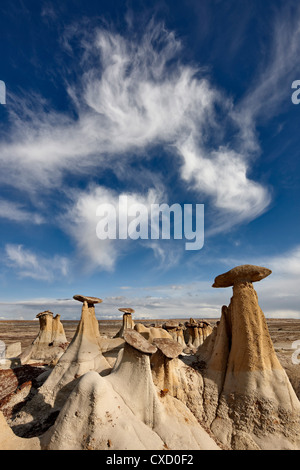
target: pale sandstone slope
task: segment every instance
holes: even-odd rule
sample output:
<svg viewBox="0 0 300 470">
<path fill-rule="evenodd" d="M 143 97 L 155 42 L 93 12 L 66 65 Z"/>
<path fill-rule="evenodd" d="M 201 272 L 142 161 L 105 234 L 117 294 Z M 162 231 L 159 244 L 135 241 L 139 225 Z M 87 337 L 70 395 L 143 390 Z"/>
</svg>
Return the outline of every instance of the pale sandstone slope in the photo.
<svg viewBox="0 0 300 470">
<path fill-rule="evenodd" d="M 110 372 L 111 368 L 101 352 L 100 335 L 98 323 L 95 314 L 94 302 L 100 303 L 100 299 L 80 296 L 81 301 L 83 302 L 81 316 L 76 332 L 68 348 L 56 365 L 45 382 L 39 389 L 37 394 L 25 406 L 22 410 L 12 421 L 12 426 L 14 430 L 20 428 L 24 435 L 34 426 L 39 422 L 42 427 L 49 417 L 62 407 L 81 376 L 90 371 L 96 370 L 99 373 L 106 374 Z"/>
<path fill-rule="evenodd" d="M 16 436 L 11 429 L 7 423 L 1 411 L 0 413 L 0 450 L 40 450 L 40 442 L 38 438 L 24 439 Z"/>
<path fill-rule="evenodd" d="M 106 377 L 101 377 L 94 373 L 89 373 L 83 376 L 65 404 L 55 424 L 43 439 L 43 447 L 47 449 L 57 449 L 61 448 L 74 449 L 88 448 L 97 449 L 181 449 L 218 449 L 217 445 L 203 429 L 192 414 L 183 403 L 168 395 L 161 397 L 159 391 L 153 383 L 150 365 L 150 358 L 152 354 L 156 353 L 157 349 L 134 330 L 128 330 L 124 333 L 125 345 L 124 350 L 110 375 Z"/>
<path fill-rule="evenodd" d="M 68 348 L 55 367 L 49 377 L 41 388 L 40 391 L 47 403 L 54 404 L 61 406 L 74 385 L 74 381 L 89 371 L 95 370 L 100 373 L 110 373 L 111 367 L 103 356 L 101 350 L 101 340 L 98 322 L 95 315 L 95 309 L 93 303 L 96 299 L 88 297 L 83 299 L 81 318 L 74 336 Z M 101 303 L 98 298 L 96 303 Z"/>
</svg>

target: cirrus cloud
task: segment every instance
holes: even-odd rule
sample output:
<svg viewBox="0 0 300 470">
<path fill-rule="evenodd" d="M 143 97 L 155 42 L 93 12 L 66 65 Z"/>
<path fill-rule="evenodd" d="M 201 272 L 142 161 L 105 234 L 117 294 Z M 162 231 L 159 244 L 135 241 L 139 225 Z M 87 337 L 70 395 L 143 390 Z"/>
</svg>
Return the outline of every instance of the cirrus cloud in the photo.
<svg viewBox="0 0 300 470">
<path fill-rule="evenodd" d="M 92 33 L 82 32 L 80 43 L 83 53 L 76 71 L 76 80 L 68 83 L 67 90 L 75 116 L 51 110 L 45 100 L 32 96 L 30 101 L 16 98 L 9 108 L 12 122 L 12 131 L 6 140 L 0 143 L 0 164 L 5 184 L 13 184 L 27 191 L 58 188 L 67 182 L 66 176 L 94 174 L 100 176 L 107 167 L 120 177 L 129 180 L 128 170 L 130 162 L 149 160 L 148 150 L 158 145 L 172 157 L 179 180 L 187 183 L 187 188 L 193 188 L 210 203 L 214 211 L 212 232 L 229 229 L 236 224 L 254 219 L 268 207 L 270 200 L 269 190 L 250 178 L 251 161 L 247 152 L 236 152 L 231 141 L 226 141 L 224 128 L 228 127 L 237 135 L 241 130 L 234 116 L 232 101 L 212 85 L 200 67 L 183 63 L 183 46 L 173 32 L 167 31 L 163 25 L 152 22 L 141 37 L 129 37 L 104 29 L 96 29 Z M 71 52 L 71 41 L 64 40 Z M 14 178 L 7 178 L 13 172 Z M 227 225 L 222 224 L 226 217 Z"/>
</svg>

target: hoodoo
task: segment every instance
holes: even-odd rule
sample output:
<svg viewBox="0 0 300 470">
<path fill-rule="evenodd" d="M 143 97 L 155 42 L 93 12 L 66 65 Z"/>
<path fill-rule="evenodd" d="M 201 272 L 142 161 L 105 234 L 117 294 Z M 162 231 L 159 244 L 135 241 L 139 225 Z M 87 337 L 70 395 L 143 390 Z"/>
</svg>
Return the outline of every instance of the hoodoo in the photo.
<svg viewBox="0 0 300 470">
<path fill-rule="evenodd" d="M 94 304 L 103 302 L 100 298 L 81 296 L 77 295 L 73 298 L 83 303 L 81 314 L 81 319 L 79 323 L 75 334 L 67 350 L 60 359 L 47 380 L 40 390 L 42 394 L 47 396 L 47 402 L 50 398 L 50 403 L 57 402 L 55 403 L 61 405 L 74 386 L 77 379 L 89 371 L 94 370 L 100 373 L 108 373 L 111 369 L 108 363 L 101 353 L 101 342 L 98 322 L 95 315 L 95 309 Z"/>
<path fill-rule="evenodd" d="M 125 330 L 124 335 L 125 345 L 122 359 L 116 368 L 114 368 L 108 379 L 114 388 L 122 397 L 127 405 L 131 408 L 135 415 L 139 417 L 146 425 L 152 426 L 153 422 L 154 390 L 150 368 L 150 355 L 156 352 L 157 348 L 147 341 L 144 337 L 134 330 Z"/>
<path fill-rule="evenodd" d="M 151 365 L 153 381 L 162 394 L 167 393 L 176 398 L 179 397 L 180 391 L 180 387 L 177 373 L 178 365 L 178 357 L 182 352 L 183 348 L 178 342 L 165 338 L 154 339 L 153 343 L 157 348 L 157 352 L 151 356 Z"/>
<path fill-rule="evenodd" d="M 207 321 L 190 319 L 186 324 L 186 343 L 179 344 L 185 327 L 176 320 L 166 322 L 163 327 L 134 325 L 131 316 L 133 309 L 119 309 L 124 315 L 119 337 L 101 336 L 95 313 L 95 303 L 101 303 L 101 299 L 79 295 L 73 297 L 82 303 L 81 319 L 71 343 L 54 367 L 41 367 L 42 373 L 36 379 L 34 385 L 23 393 L 17 401 L 9 396 L 10 404 L 18 404 L 7 413 L 7 401 L 3 402 L 6 420 L 0 412 L 0 449 L 15 449 L 114 450 L 191 450 L 196 449 L 271 450 L 300 449 L 300 403 L 278 359 L 253 284 L 272 274 L 268 268 L 244 264 L 216 277 L 213 287 L 220 288 L 234 287 L 229 306 L 223 306 L 221 318 L 213 329 Z M 55 317 L 49 311 L 39 314 L 40 332 L 32 347 L 56 347 L 65 339 L 59 316 Z M 5 370 L 2 377 L 9 376 Z"/>
<path fill-rule="evenodd" d="M 135 311 L 133 309 L 129 308 L 119 308 L 119 311 L 123 312 L 123 324 L 121 328 L 117 334 L 116 333 L 115 338 L 121 337 L 122 338 L 123 338 L 124 332 L 127 329 L 133 329 L 135 325 L 133 319 L 132 320 L 132 315 Z"/>
<path fill-rule="evenodd" d="M 144 449 L 218 449 L 217 445 L 199 424 L 196 419 L 184 404 L 168 395 L 161 397 L 153 382 L 150 365 L 150 356 L 156 353 L 157 348 L 151 344 L 136 331 L 129 329 L 124 332 L 125 346 L 123 355 L 109 376 L 103 378 L 94 372 L 89 372 L 81 378 L 60 413 L 54 425 L 43 438 L 43 448 L 48 449 Z"/>
<path fill-rule="evenodd" d="M 68 344 L 65 334 L 63 326 L 60 320 L 60 314 L 53 318 L 53 313 L 49 311 L 45 311 L 40 313 L 35 317 L 39 319 L 40 330 L 38 335 L 31 345 L 21 354 L 20 358 L 22 364 L 36 362 L 44 362 L 49 364 L 51 361 L 59 359 L 63 354 Z"/>
<path fill-rule="evenodd" d="M 300 424 L 300 403 L 276 355 L 264 315 L 258 303 L 257 294 L 251 282 L 257 282 L 271 274 L 269 269 L 257 266 L 245 265 L 236 268 L 216 278 L 213 286 L 219 288 L 233 286 L 233 294 L 229 307 L 223 307 L 221 320 L 218 326 L 212 347 L 211 356 L 207 361 L 207 368 L 205 373 L 204 404 L 207 421 L 216 437 L 225 445 L 234 449 L 290 449 L 299 448 Z M 206 343 L 198 349 L 198 354 L 207 347 Z"/>
<path fill-rule="evenodd" d="M 188 347 L 192 349 L 199 347 L 212 332 L 212 329 L 209 323 L 203 320 L 198 323 L 198 322 L 191 318 L 190 321 L 185 323 L 186 331 L 185 329 L 184 335 L 185 341 Z"/>
<path fill-rule="evenodd" d="M 227 272 L 216 277 L 214 283 L 212 287 L 217 288 L 224 288 L 228 287 L 233 286 L 237 283 L 244 282 L 257 282 L 269 276 L 272 272 L 270 269 L 263 267 L 251 265 L 242 265 L 234 268 Z"/>
<path fill-rule="evenodd" d="M 179 322 L 175 320 L 169 320 L 163 324 L 163 329 L 165 329 L 171 336 L 177 342 L 184 347 L 186 347 L 186 345 L 184 337 L 183 328 L 181 324 L 179 324 Z"/>
<path fill-rule="evenodd" d="M 49 414 L 53 414 L 62 407 L 81 376 L 90 371 L 96 371 L 102 374 L 106 374 L 110 372 L 111 368 L 101 352 L 100 345 L 100 334 L 97 320 L 95 316 L 95 312 L 94 303 L 100 303 L 101 299 L 91 297 L 77 296 L 73 296 L 83 303 L 81 317 L 75 334 L 67 350 L 61 357 L 44 384 L 40 387 L 38 392 L 28 404 L 26 404 L 20 415 L 15 417 L 13 421 L 13 426 L 18 426 L 19 422 L 27 423 L 27 428 L 34 425 L 38 419 L 41 423 L 47 420 Z"/>
<path fill-rule="evenodd" d="M 124 336 L 126 343 L 123 356 L 117 366 L 106 379 L 111 384 L 134 414 L 158 434 L 168 448 L 173 449 L 217 449 L 215 442 L 209 437 L 193 415 L 185 405 L 167 393 L 161 395 L 161 391 L 156 388 L 153 381 L 150 364 L 151 357 L 157 352 L 157 347 L 152 345 L 134 330 L 127 330 Z M 170 355 L 176 355 L 179 347 L 165 345 L 160 347 Z"/>
</svg>

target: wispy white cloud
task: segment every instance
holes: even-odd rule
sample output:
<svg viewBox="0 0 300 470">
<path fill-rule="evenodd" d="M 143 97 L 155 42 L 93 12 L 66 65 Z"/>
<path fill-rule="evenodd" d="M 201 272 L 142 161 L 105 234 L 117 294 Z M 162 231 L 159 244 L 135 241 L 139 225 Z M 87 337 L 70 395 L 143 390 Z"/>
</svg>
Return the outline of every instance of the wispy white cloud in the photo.
<svg viewBox="0 0 300 470">
<path fill-rule="evenodd" d="M 77 82 L 68 84 L 68 93 L 77 115 L 76 119 L 48 109 L 47 103 L 31 106 L 37 99 L 33 96 L 29 107 L 26 101 L 19 100 L 11 116 L 14 123 L 13 133 L 7 141 L 0 144 L 0 164 L 6 175 L 14 171 L 13 184 L 30 191 L 43 188 L 61 186 L 65 174 L 97 172 L 109 167 L 128 180 L 128 163 L 133 160 L 143 160 L 152 146 L 159 145 L 172 154 L 178 168 L 178 176 L 210 202 L 215 210 L 214 218 L 215 230 L 221 230 L 224 213 L 230 215 L 223 230 L 243 221 L 250 221 L 266 209 L 270 201 L 268 190 L 248 176 L 251 164 L 247 153 L 237 153 L 224 138 L 222 127 L 235 124 L 236 132 L 240 130 L 234 118 L 231 100 L 210 84 L 200 68 L 184 63 L 181 59 L 184 53 L 182 45 L 173 32 L 167 31 L 163 25 L 152 22 L 142 37 L 127 37 L 101 28 L 90 34 L 85 33 L 80 44 L 84 52 L 79 61 Z M 71 43 L 65 40 L 69 48 Z"/>
<path fill-rule="evenodd" d="M 296 276 L 300 276 L 300 245 L 295 247 L 287 252 L 273 257 L 266 261 L 269 263 L 271 269 L 275 272 L 282 275 Z"/>
<path fill-rule="evenodd" d="M 299 62 L 300 46 L 300 6 L 294 2 L 286 2 L 280 7 L 275 7 L 275 14 L 270 29 L 269 47 L 261 52 L 261 59 L 258 63 L 258 68 L 255 76 L 248 88 L 243 99 L 232 112 L 232 116 L 239 124 L 241 131 L 241 141 L 242 149 L 252 152 L 258 150 L 256 135 L 255 137 L 257 123 L 264 121 L 276 115 L 286 108 L 290 105 L 291 89 L 292 82 L 299 76 L 300 68 Z"/>
<path fill-rule="evenodd" d="M 39 193 L 64 188 L 69 196 L 68 178 L 71 174 L 98 175 L 108 167 L 113 170 L 126 186 L 131 185 L 130 162 L 151 158 L 147 151 L 155 145 L 161 145 L 172 157 L 180 179 L 185 183 L 187 190 L 195 190 L 202 202 L 209 201 L 212 216 L 205 235 L 223 232 L 238 224 L 255 219 L 267 209 L 271 200 L 270 191 L 264 184 L 251 178 L 253 151 L 259 149 L 255 128 L 258 119 L 268 113 L 274 114 L 284 98 L 284 84 L 285 70 L 290 76 L 296 69 L 299 50 L 299 9 L 292 17 L 287 9 L 285 15 L 276 17 L 270 60 L 260 69 L 256 81 L 249 88 L 241 102 L 236 104 L 212 85 L 199 67 L 183 63 L 184 48 L 174 33 L 166 30 L 163 25 L 152 22 L 142 37 L 127 37 L 106 29 L 97 29 L 90 33 L 79 31 L 78 27 L 69 30 L 81 35 L 82 56 L 78 58 L 77 81 L 68 84 L 69 101 L 77 117 L 52 110 L 46 100 L 36 95 L 28 95 L 25 100 L 12 95 L 9 109 L 13 130 L 0 144 L 0 180 L 24 190 Z M 100 243 L 95 234 L 96 220 L 95 211 L 99 200 L 109 202 L 117 198 L 117 193 L 107 188 L 86 188 L 74 196 L 66 214 L 61 215 L 66 232 L 72 237 L 79 253 L 90 266 L 111 270 L 126 247 L 110 240 Z M 0 200 L 0 217 L 21 222 L 43 223 L 43 218 L 19 205 Z M 23 276 L 39 271 L 42 278 L 48 277 L 32 254 L 28 259 L 31 270 L 22 266 L 21 255 L 28 254 L 26 249 L 10 249 L 10 262 L 18 265 Z M 174 264 L 179 258 L 173 250 L 165 251 L 161 244 L 151 243 L 155 256 L 167 265 Z M 133 200 L 147 202 L 150 194 L 146 190 L 144 194 L 132 193 Z M 230 128 L 239 139 L 226 141 L 225 127 Z M 73 53 L 70 39 L 66 35 L 64 43 L 69 55 Z M 167 186 L 164 192 L 156 195 L 160 204 L 159 196 L 168 192 Z"/>
<path fill-rule="evenodd" d="M 99 268 L 110 271 L 114 269 L 116 262 L 121 255 L 132 248 L 132 243 L 138 243 L 136 240 L 130 244 L 130 238 L 126 239 L 110 239 L 100 240 L 97 236 L 96 230 L 98 222 L 104 218 L 97 216 L 97 209 L 99 205 L 108 204 L 112 206 L 116 211 L 116 221 L 112 220 L 112 225 L 116 227 L 118 235 L 119 221 L 127 217 L 131 207 L 133 208 L 137 204 L 141 204 L 146 208 L 147 213 L 141 215 L 141 220 L 148 226 L 150 220 L 151 204 L 159 203 L 162 197 L 161 189 L 150 189 L 146 195 L 131 192 L 130 194 L 120 194 L 113 190 L 100 186 L 93 186 L 87 190 L 79 192 L 75 191 L 69 194 L 71 201 L 69 207 L 60 219 L 60 223 L 63 228 L 73 239 L 77 248 L 78 255 L 83 261 L 83 265 L 91 271 L 96 268 Z M 121 196 L 127 196 L 127 204 L 125 205 L 119 203 Z M 130 222 L 133 218 L 128 216 L 128 230 L 130 233 Z M 154 248 L 151 244 L 147 244 L 148 248 Z"/>
<path fill-rule="evenodd" d="M 6 200 L 0 199 L 0 217 L 14 222 L 26 222 L 38 225 L 44 223 L 44 217 L 40 214 L 29 211 L 21 204 Z"/>
<path fill-rule="evenodd" d="M 243 155 L 224 147 L 218 149 L 209 153 L 196 144 L 194 138 L 190 137 L 188 140 L 180 144 L 179 149 L 184 159 L 184 165 L 182 171 L 183 178 L 202 194 L 206 194 L 210 196 L 216 211 L 218 211 L 213 225 L 206 234 L 212 234 L 220 232 L 224 232 L 239 223 L 253 220 L 264 212 L 271 201 L 271 196 L 267 188 L 247 177 L 249 166 Z"/>
<path fill-rule="evenodd" d="M 5 261 L 6 265 L 15 270 L 18 276 L 22 278 L 28 277 L 34 279 L 44 281 L 52 281 L 56 276 L 63 277 L 67 276 L 69 267 L 69 263 L 68 259 L 57 255 L 51 258 L 40 256 L 25 248 L 21 245 L 7 244 L 5 247 Z"/>
</svg>

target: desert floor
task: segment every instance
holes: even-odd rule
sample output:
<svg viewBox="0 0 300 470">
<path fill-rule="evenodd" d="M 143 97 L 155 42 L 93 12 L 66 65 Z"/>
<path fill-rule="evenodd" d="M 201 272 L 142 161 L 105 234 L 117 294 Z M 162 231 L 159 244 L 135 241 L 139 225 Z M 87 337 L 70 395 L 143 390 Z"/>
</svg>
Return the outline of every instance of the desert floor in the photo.
<svg viewBox="0 0 300 470">
<path fill-rule="evenodd" d="M 269 319 L 267 320 L 270 333 L 276 352 L 281 363 L 285 369 L 296 392 L 300 400 L 300 365 L 292 364 L 292 355 L 294 351 L 292 347 L 293 342 L 300 340 L 300 320 L 288 319 Z M 22 348 L 22 352 L 34 340 L 39 331 L 39 321 L 6 321 L 4 320 L 0 322 L 0 340 L 5 342 L 7 345 L 17 341 L 21 342 Z M 122 319 L 118 320 L 100 320 L 99 325 L 101 334 L 111 337 L 117 333 L 122 324 Z M 62 321 L 68 341 L 71 341 L 76 329 L 78 321 Z M 159 326 L 167 320 L 138 320 L 146 326 L 154 325 Z M 213 325 L 219 319 L 207 319 Z M 188 320 L 187 318 L 179 320 L 183 323 Z"/>
</svg>

